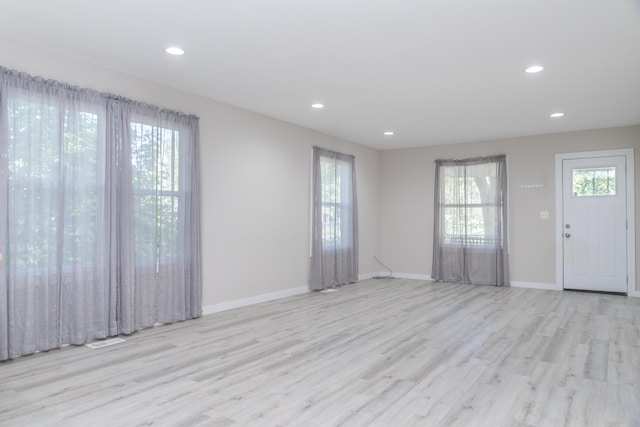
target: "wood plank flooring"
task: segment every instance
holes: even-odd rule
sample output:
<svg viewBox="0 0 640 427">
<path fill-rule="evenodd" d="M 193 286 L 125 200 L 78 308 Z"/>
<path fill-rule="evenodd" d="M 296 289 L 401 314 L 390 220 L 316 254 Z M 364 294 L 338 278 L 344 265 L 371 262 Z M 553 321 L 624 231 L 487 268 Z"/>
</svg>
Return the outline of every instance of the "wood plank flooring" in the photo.
<svg viewBox="0 0 640 427">
<path fill-rule="evenodd" d="M 513 288 L 479 287 L 397 279 L 365 281 L 342 287 L 334 293 L 311 293 L 207 316 L 196 320 L 153 328 L 125 337 L 127 342 L 106 348 L 69 347 L 0 363 L 0 426 L 503 426 L 640 426 L 640 299 L 608 295 Z"/>
</svg>

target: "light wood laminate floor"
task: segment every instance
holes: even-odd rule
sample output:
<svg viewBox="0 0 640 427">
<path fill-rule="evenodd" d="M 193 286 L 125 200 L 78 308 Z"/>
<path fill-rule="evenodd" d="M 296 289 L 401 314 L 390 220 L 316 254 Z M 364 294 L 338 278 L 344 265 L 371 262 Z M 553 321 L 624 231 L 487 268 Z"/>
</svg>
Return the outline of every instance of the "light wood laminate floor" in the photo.
<svg viewBox="0 0 640 427">
<path fill-rule="evenodd" d="M 398 279 L 394 280 L 370 280 L 345 286 L 332 293 L 313 293 L 211 315 L 196 320 L 153 328 L 125 337 L 127 342 L 96 350 L 85 347 L 69 347 L 0 363 L 0 426 L 412 426 L 640 426 L 640 299 L 608 295 L 513 288 L 479 287 Z"/>
</svg>

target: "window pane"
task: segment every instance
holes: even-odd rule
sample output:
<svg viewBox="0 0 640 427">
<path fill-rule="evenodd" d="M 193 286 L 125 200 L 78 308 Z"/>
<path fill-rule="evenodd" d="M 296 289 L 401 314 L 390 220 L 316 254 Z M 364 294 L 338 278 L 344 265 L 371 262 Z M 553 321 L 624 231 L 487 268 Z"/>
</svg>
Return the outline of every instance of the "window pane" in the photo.
<svg viewBox="0 0 640 427">
<path fill-rule="evenodd" d="M 320 160 L 321 169 L 322 191 L 322 201 L 325 203 L 339 203 L 341 198 L 340 191 L 340 175 L 337 170 L 338 166 L 337 162 L 333 159 L 322 157 Z"/>
<path fill-rule="evenodd" d="M 322 209 L 322 232 L 323 246 L 332 245 L 332 246 L 338 244 L 341 238 L 341 224 L 340 207 L 332 204 L 323 204 Z"/>
<path fill-rule="evenodd" d="M 493 245 L 500 244 L 498 231 L 495 227 L 496 222 L 496 217 L 499 211 L 496 206 L 488 206 L 474 207 L 469 206 L 465 207 L 444 207 L 444 230 L 443 243 L 452 244 L 471 245 L 475 246 L 482 245 Z"/>
<path fill-rule="evenodd" d="M 463 178 L 460 177 L 460 168 L 455 166 L 442 166 L 442 174 L 444 189 L 441 193 L 441 198 L 440 196 L 441 203 L 448 204 L 458 204 L 460 200 L 464 197 L 464 183 Z"/>
<path fill-rule="evenodd" d="M 159 238 L 159 246 L 161 258 L 178 258 L 178 252 L 178 197 L 172 196 L 164 196 L 159 198 L 159 213 L 157 223 Z"/>
<path fill-rule="evenodd" d="M 87 266 L 95 261 L 97 255 L 96 250 L 98 227 L 98 208 L 99 204 L 97 191 L 89 191 L 85 192 L 74 192 L 66 197 L 63 242 L 63 264 L 68 267 L 81 264 Z"/>
<path fill-rule="evenodd" d="M 460 244 L 464 242 L 465 229 L 464 226 L 464 217 L 465 209 L 461 207 L 450 208 L 444 207 L 444 228 L 443 243 L 452 244 Z"/>
<path fill-rule="evenodd" d="M 161 129 L 160 149 L 158 162 L 160 186 L 163 190 L 178 191 L 178 152 L 177 148 L 178 140 L 178 132 L 170 129 Z"/>
<path fill-rule="evenodd" d="M 471 166 L 443 166 L 444 176 L 443 174 L 444 190 L 441 194 L 441 200 L 446 204 L 483 204 L 490 203 L 494 200 L 497 189 L 496 174 L 495 167 L 488 167 L 485 165 L 475 165 Z"/>
<path fill-rule="evenodd" d="M 490 186 L 491 176 L 487 175 L 486 166 L 482 165 L 473 165 L 465 167 L 466 199 L 466 204 L 475 204 L 486 203 L 488 196 L 487 192 L 490 191 Z"/>
<path fill-rule="evenodd" d="M 157 140 L 156 128 L 139 123 L 131 123 L 132 153 L 133 182 L 134 188 L 149 189 L 155 188 L 156 176 L 156 168 L 154 167 L 157 153 L 154 141 Z"/>
<path fill-rule="evenodd" d="M 134 235 L 135 253 L 136 261 L 149 263 L 156 259 L 157 220 L 156 214 L 157 210 L 156 199 L 155 195 L 136 195 L 134 198 Z"/>
<path fill-rule="evenodd" d="M 573 197 L 602 196 L 616 195 L 616 190 L 615 167 L 606 167 L 604 168 L 598 168 L 576 169 L 572 169 L 572 177 Z"/>
</svg>

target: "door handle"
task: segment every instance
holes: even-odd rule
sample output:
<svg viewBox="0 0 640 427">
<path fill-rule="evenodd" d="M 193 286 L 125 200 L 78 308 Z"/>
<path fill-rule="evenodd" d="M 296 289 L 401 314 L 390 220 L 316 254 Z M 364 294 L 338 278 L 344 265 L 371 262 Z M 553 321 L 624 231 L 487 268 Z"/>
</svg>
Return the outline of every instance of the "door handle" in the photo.
<svg viewBox="0 0 640 427">
<path fill-rule="evenodd" d="M 565 238 L 570 238 L 571 236 L 571 234 L 570 233 L 566 233 L 564 234 Z"/>
</svg>

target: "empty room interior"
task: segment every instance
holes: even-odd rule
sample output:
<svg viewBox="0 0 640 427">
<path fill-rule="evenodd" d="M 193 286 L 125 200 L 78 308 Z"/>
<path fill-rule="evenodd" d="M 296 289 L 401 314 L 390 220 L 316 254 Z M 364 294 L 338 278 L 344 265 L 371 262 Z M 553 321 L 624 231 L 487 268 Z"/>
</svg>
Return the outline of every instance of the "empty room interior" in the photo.
<svg viewBox="0 0 640 427">
<path fill-rule="evenodd" d="M 0 399 L 0 426 L 640 426 L 640 280 L 638 272 L 640 161 L 640 0 L 560 0 L 306 1 L 280 0 L 88 1 L 0 0 Z"/>
</svg>

